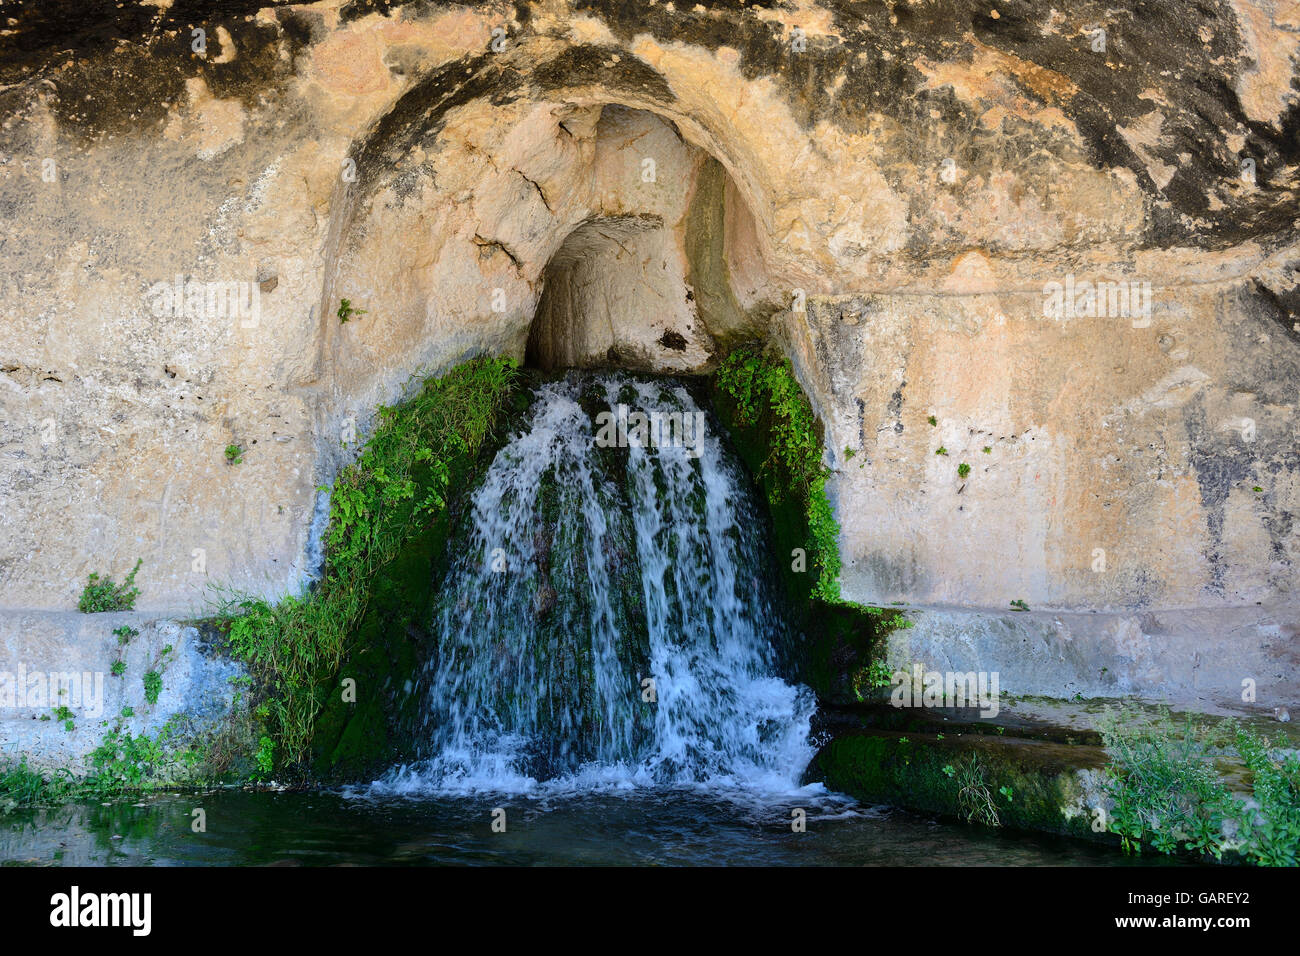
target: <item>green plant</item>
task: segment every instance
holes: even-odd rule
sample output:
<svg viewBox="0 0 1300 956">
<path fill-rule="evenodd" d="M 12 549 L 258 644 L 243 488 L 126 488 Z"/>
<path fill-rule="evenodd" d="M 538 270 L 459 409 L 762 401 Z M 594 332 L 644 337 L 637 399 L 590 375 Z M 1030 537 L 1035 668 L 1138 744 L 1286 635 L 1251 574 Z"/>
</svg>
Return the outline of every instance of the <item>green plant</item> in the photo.
<svg viewBox="0 0 1300 956">
<path fill-rule="evenodd" d="M 121 625 L 110 632 L 117 636 L 119 646 L 123 646 L 129 643 L 131 639 L 139 634 L 137 630 L 127 625 Z"/>
<path fill-rule="evenodd" d="M 1099 725 L 1112 762 L 1107 769 L 1107 790 L 1113 802 L 1108 829 L 1119 835 L 1125 852 L 1140 852 L 1145 844 L 1166 855 L 1181 847 L 1219 858 L 1225 847 L 1223 821 L 1238 814 L 1238 801 L 1228 790 L 1214 768 L 1212 749 L 1224 736 L 1188 716 L 1179 727 L 1165 709 L 1152 719 L 1137 712 L 1121 713 L 1108 709 Z"/>
<path fill-rule="evenodd" d="M 1014 599 L 1010 601 L 1010 609 L 1017 611 L 1029 611 L 1030 609 L 1026 602 L 1021 599 Z"/>
<path fill-rule="evenodd" d="M 156 703 L 163 688 L 162 676 L 174 647 L 169 644 L 164 646 L 155 658 L 142 678 L 147 703 L 152 706 Z"/>
<path fill-rule="evenodd" d="M 76 780 L 69 771 L 65 769 L 49 777 L 29 767 L 25 753 L 16 763 L 10 761 L 0 762 L 0 814 L 30 807 L 51 805 L 67 799 L 76 785 Z"/>
<path fill-rule="evenodd" d="M 856 455 L 856 450 L 848 446 L 846 446 L 844 450 L 844 457 L 846 460 L 850 460 Z"/>
<path fill-rule="evenodd" d="M 1008 803 L 1013 802 L 1014 790 L 1008 786 L 1000 786 L 997 792 L 1004 797 Z"/>
<path fill-rule="evenodd" d="M 983 454 L 991 454 L 991 446 L 984 446 L 982 450 Z"/>
<path fill-rule="evenodd" d="M 959 478 L 964 479 L 968 476 L 971 470 L 971 466 L 965 462 L 959 464 L 958 471 Z"/>
<path fill-rule="evenodd" d="M 114 661 L 111 667 L 111 674 L 116 677 L 120 677 L 125 673 L 126 667 L 125 662 L 120 659 Z"/>
<path fill-rule="evenodd" d="M 1000 818 L 991 793 L 985 779 L 984 768 L 977 755 L 969 754 L 957 763 L 955 778 L 958 789 L 958 809 L 968 823 L 978 822 L 986 826 L 995 827 L 1000 826 Z"/>
<path fill-rule="evenodd" d="M 936 416 L 932 415 L 927 418 L 929 424 L 932 426 L 937 426 L 937 420 Z"/>
<path fill-rule="evenodd" d="M 1238 815 L 1239 835 L 1244 844 L 1244 853 L 1251 862 L 1268 866 L 1297 866 L 1300 861 L 1300 756 L 1295 751 L 1275 747 L 1271 741 L 1250 730 L 1237 729 L 1234 735 L 1235 747 L 1251 775 L 1252 795 L 1257 805 L 1255 811 L 1242 806 Z"/>
<path fill-rule="evenodd" d="M 366 314 L 367 310 L 359 309 L 353 307 L 349 299 L 344 298 L 340 300 L 340 306 L 336 313 L 342 324 L 348 322 L 351 317 Z"/>
<path fill-rule="evenodd" d="M 936 455 L 947 456 L 949 451 L 945 447 L 941 445 L 935 452 Z"/>
<path fill-rule="evenodd" d="M 228 463 L 236 465 L 242 463 L 243 448 L 236 444 L 228 444 L 225 449 L 225 457 Z"/>
<path fill-rule="evenodd" d="M 217 612 L 226 630 L 233 655 L 248 663 L 263 701 L 255 711 L 275 749 L 271 753 L 289 763 L 298 763 L 306 756 L 315 720 L 354 636 L 353 632 L 369 602 L 371 581 L 413 535 L 444 514 L 454 467 L 475 457 L 496 423 L 518 375 L 514 361 L 482 358 L 466 362 L 439 378 L 428 379 L 417 394 L 401 406 L 379 408 L 379 425 L 361 450 L 357 460 L 340 471 L 331 490 L 329 523 L 325 538 L 326 566 L 321 580 L 307 596 L 287 596 L 275 603 L 219 590 Z"/>
<path fill-rule="evenodd" d="M 118 725 L 113 727 L 89 757 L 91 772 L 78 788 L 79 792 L 89 795 L 105 796 L 130 791 L 149 792 L 170 781 L 180 769 L 193 766 L 201 757 L 200 753 L 192 749 L 177 752 L 170 746 L 175 728 L 170 720 L 153 738 L 143 734 L 136 736 Z"/>
<path fill-rule="evenodd" d="M 792 490 L 805 504 L 813 564 L 818 573 L 812 596 L 833 603 L 839 602 L 841 562 L 838 545 L 839 528 L 826 492 L 827 471 L 824 466 L 817 421 L 788 360 L 751 345 L 735 349 L 721 362 L 717 374 L 717 386 L 735 400 L 738 416 L 743 424 L 754 425 L 761 419 L 770 424 L 770 453 L 759 471 L 779 475 L 783 480 L 771 483 L 774 504 L 784 487 Z"/>
<path fill-rule="evenodd" d="M 942 772 L 951 779 L 956 775 L 956 771 L 952 764 L 947 764 L 942 768 Z"/>
<path fill-rule="evenodd" d="M 96 573 L 89 574 L 88 581 L 79 599 L 78 610 L 84 613 L 91 613 L 132 610 L 135 600 L 140 593 L 139 589 L 134 587 L 135 577 L 142 563 L 140 559 L 120 585 L 114 583 L 111 578 L 105 578 L 101 581 L 100 575 Z"/>
<path fill-rule="evenodd" d="M 274 740 L 263 734 L 259 739 L 257 751 L 255 757 L 258 773 L 261 779 L 266 779 L 274 770 Z"/>
<path fill-rule="evenodd" d="M 893 679 L 893 674 L 887 663 L 881 660 L 873 660 L 867 667 L 861 668 L 854 673 L 852 680 L 854 693 L 859 701 L 864 699 L 862 692 L 863 687 L 875 688 L 891 686 Z"/>
</svg>

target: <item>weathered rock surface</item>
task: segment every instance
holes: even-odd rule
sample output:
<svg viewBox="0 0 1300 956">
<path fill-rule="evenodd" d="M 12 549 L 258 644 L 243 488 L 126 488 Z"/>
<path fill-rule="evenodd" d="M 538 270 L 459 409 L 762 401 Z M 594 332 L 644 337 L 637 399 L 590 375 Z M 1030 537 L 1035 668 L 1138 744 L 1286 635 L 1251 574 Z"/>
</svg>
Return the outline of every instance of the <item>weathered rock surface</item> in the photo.
<svg viewBox="0 0 1300 956">
<path fill-rule="evenodd" d="M 1268 606 L 1293 640 L 1299 567 L 1300 210 L 1300 14 L 1282 0 L 1147 1 L 1127 11 L 1088 1 L 1063 11 L 1040 1 L 693 3 L 550 0 L 538 4 L 219 0 L 91 4 L 52 0 L 20 8 L 0 30 L 0 291 L 0 602 L 12 609 L 71 609 L 89 571 L 123 574 L 141 557 L 142 609 L 193 609 L 211 581 L 277 596 L 311 574 L 320 495 L 381 402 L 398 400 L 411 377 L 480 352 L 515 354 L 555 364 L 606 362 L 673 371 L 707 370 L 719 349 L 748 334 L 778 333 L 828 429 L 849 599 L 999 609 L 1018 598 L 1037 608 L 1130 612 Z M 1126 282 L 1072 311 L 1051 288 Z M 1185 641 L 1208 661 L 1228 637 L 1206 626 Z M 364 311 L 343 324 L 335 314 L 343 297 Z M 242 464 L 227 464 L 226 445 L 244 448 Z"/>
<path fill-rule="evenodd" d="M 90 770 L 87 758 L 105 740 L 106 728 L 118 728 L 125 734 L 157 738 L 163 727 L 174 750 L 194 741 L 205 745 L 221 734 L 236 712 L 235 699 L 245 668 L 205 646 L 197 629 L 174 621 L 130 612 L 85 615 L 73 612 L 0 613 L 0 745 L 3 759 L 27 758 L 30 766 L 40 769 L 66 768 L 78 774 Z M 161 678 L 156 700 L 149 702 L 143 677 L 152 670 Z M 112 632 L 125 624 L 137 632 L 123 647 Z M 186 768 L 152 767 L 152 772 L 161 780 Z M 126 666 L 120 675 L 113 675 L 113 664 L 119 660 Z"/>
</svg>

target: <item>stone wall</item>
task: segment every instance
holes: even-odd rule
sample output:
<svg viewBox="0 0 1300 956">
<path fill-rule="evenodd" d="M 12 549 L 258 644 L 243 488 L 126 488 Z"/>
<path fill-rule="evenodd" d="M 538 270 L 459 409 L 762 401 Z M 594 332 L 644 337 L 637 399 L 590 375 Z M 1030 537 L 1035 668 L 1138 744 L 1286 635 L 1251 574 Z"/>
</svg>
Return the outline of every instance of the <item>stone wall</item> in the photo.
<svg viewBox="0 0 1300 956">
<path fill-rule="evenodd" d="M 382 403 L 399 400 L 414 377 L 480 352 L 523 356 L 550 276 L 543 340 L 564 345 L 555 360 L 706 371 L 720 350 L 743 335 L 778 333 L 826 426 L 849 599 L 995 610 L 1018 598 L 1037 608 L 1117 612 L 1266 606 L 1286 624 L 1298 580 L 1300 338 L 1297 12 L 1282 2 L 1151 3 L 1139 14 L 1088 2 L 1064 12 L 1042 2 L 692 4 L 554 0 L 537 4 L 160 0 L 92 8 L 55 0 L 21 10 L 0 37 L 0 291 L 0 605 L 13 609 L 71 610 L 89 571 L 123 574 L 140 558 L 141 608 L 163 614 L 198 609 L 211 582 L 275 596 L 300 587 L 315 569 L 326 486 Z M 1131 307 L 1053 316 L 1052 282 L 1078 290 L 1084 282 L 1124 282 Z M 244 448 L 242 464 L 227 463 L 226 445 Z M 338 318 L 342 298 L 364 313 Z M 1205 648 L 1228 638 L 1202 631 Z"/>
</svg>

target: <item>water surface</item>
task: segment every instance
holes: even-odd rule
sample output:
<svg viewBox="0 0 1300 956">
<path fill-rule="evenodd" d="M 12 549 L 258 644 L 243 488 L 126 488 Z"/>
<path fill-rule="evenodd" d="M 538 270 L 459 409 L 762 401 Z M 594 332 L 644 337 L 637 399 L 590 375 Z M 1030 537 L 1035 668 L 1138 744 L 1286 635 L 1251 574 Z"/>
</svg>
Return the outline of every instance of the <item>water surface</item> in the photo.
<svg viewBox="0 0 1300 956">
<path fill-rule="evenodd" d="M 901 811 L 862 807 L 822 793 L 747 803 L 701 792 L 656 789 L 537 797 L 493 795 L 399 799 L 360 798 L 337 792 L 279 792 L 222 791 L 199 795 L 164 795 L 132 803 L 85 803 L 0 818 L 0 863 L 7 865 L 305 865 L 680 865 L 1105 866 L 1165 864 L 1153 857 L 1127 858 L 1115 850 L 1078 841 L 943 823 Z M 807 809 L 807 832 L 792 833 L 790 810 L 797 805 Z M 492 833 L 492 809 L 505 807 L 507 832 Z M 206 833 L 191 832 L 194 808 L 206 811 Z"/>
</svg>

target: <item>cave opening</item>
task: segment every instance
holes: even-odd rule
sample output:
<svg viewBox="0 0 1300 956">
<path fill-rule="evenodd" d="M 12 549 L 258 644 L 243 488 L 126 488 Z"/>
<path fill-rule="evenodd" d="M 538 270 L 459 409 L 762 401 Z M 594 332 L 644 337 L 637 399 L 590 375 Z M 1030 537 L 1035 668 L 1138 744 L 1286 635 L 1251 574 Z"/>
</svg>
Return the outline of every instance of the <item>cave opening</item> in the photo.
<svg viewBox="0 0 1300 956">
<path fill-rule="evenodd" d="M 707 374 L 731 343 L 762 335 L 773 308 L 758 305 L 762 269 L 751 212 L 723 164 L 706 150 L 684 139 L 674 123 L 650 112 L 609 104 L 599 111 L 590 181 L 582 185 L 592 193 L 594 213 L 572 227 L 550 258 L 542 274 L 541 293 L 528 332 L 524 364 L 547 372 L 565 368 L 620 368 L 636 371 L 684 375 Z"/>
</svg>

